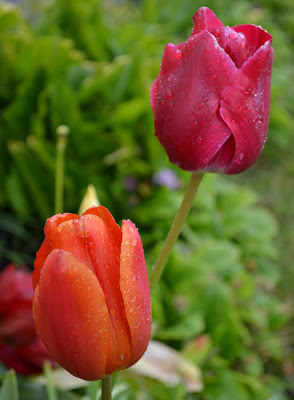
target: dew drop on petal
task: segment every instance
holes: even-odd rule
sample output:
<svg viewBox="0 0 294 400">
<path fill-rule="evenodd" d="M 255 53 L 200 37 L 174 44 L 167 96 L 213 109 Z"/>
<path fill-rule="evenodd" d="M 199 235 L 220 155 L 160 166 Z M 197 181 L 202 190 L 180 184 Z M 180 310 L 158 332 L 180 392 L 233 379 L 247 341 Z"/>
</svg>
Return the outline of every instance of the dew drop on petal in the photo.
<svg viewBox="0 0 294 400">
<path fill-rule="evenodd" d="M 183 56 L 183 54 L 181 50 L 177 49 L 176 51 L 175 49 L 174 56 L 177 60 L 181 60 Z"/>
<path fill-rule="evenodd" d="M 244 156 L 243 152 L 242 154 L 241 152 L 240 154 L 236 161 L 238 164 L 241 164 L 243 160 Z"/>
<path fill-rule="evenodd" d="M 137 239 L 133 238 L 131 241 L 131 244 L 134 248 L 137 244 Z"/>
<path fill-rule="evenodd" d="M 202 141 L 202 137 L 200 134 L 196 139 L 197 144 L 198 143 L 201 143 Z"/>
<path fill-rule="evenodd" d="M 169 99 L 171 99 L 173 95 L 173 92 L 171 90 L 167 90 L 166 94 L 166 98 Z"/>
</svg>

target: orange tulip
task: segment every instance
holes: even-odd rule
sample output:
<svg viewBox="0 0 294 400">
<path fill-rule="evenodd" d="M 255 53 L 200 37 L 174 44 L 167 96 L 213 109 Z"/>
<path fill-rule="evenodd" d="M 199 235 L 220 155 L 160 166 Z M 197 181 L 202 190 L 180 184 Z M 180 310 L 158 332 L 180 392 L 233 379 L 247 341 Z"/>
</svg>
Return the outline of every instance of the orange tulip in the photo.
<svg viewBox="0 0 294 400">
<path fill-rule="evenodd" d="M 34 286 L 34 298 L 33 311 L 37 330 L 50 353 L 57 362 L 74 375 L 86 380 L 98 380 L 118 370 L 128 368 L 139 360 L 145 352 L 150 338 L 151 326 L 151 299 L 142 243 L 140 236 L 134 224 L 129 220 L 123 221 L 121 230 L 107 209 L 102 206 L 89 208 L 82 216 L 67 213 L 55 215 L 47 220 L 45 227 L 45 239 L 37 254 L 34 266 L 33 282 Z"/>
</svg>

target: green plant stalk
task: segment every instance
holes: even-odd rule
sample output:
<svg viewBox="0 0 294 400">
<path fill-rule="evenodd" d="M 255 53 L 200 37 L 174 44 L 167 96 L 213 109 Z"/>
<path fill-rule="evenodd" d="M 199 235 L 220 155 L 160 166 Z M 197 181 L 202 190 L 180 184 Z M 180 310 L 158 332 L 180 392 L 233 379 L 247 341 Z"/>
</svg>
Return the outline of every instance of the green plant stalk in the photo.
<svg viewBox="0 0 294 400">
<path fill-rule="evenodd" d="M 102 400 L 111 400 L 112 396 L 111 394 L 112 388 L 112 375 L 109 375 L 102 379 Z"/>
<path fill-rule="evenodd" d="M 58 396 L 52 378 L 52 370 L 50 364 L 46 363 L 44 365 L 44 372 L 46 380 L 46 388 L 47 392 L 48 400 L 58 400 Z"/>
<path fill-rule="evenodd" d="M 64 209 L 64 175 L 65 157 L 66 143 L 67 139 L 66 135 L 62 134 L 58 134 L 56 150 L 57 152 L 56 157 L 56 161 L 55 184 L 55 214 L 59 213 L 63 213 Z"/>
<path fill-rule="evenodd" d="M 152 269 L 150 276 L 149 282 L 150 286 L 150 290 L 153 290 L 159 279 L 167 263 L 169 257 L 174 245 L 177 240 L 180 233 L 191 208 L 193 203 L 193 201 L 203 176 L 203 173 L 192 173 L 188 186 L 181 204 L 167 236 L 160 253 Z"/>
</svg>

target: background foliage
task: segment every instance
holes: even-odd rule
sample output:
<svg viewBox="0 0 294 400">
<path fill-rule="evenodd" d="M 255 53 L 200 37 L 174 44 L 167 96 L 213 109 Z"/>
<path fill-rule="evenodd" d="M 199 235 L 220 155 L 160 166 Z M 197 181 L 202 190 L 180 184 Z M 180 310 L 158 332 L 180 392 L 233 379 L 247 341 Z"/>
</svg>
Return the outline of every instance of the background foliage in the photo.
<svg viewBox="0 0 294 400">
<path fill-rule="evenodd" d="M 294 396 L 292 267 L 294 234 L 293 221 L 293 142 L 294 96 L 293 83 L 294 3 L 290 0 L 229 1 L 161 0 L 122 1 L 104 0 L 56 0 L 40 2 L 36 0 L 22 3 L 20 8 L 7 3 L 0 3 L 0 259 L 2 268 L 9 262 L 32 264 L 35 252 L 43 239 L 43 226 L 46 219 L 54 213 L 54 187 L 56 131 L 61 124 L 70 127 L 67 149 L 65 192 L 65 211 L 76 213 L 88 184 L 94 183 L 101 203 L 108 207 L 116 219 L 130 218 L 139 228 L 143 240 L 148 267 L 153 264 L 181 199 L 189 175 L 170 165 L 163 150 L 154 136 L 153 117 L 149 101 L 149 90 L 159 70 L 164 45 L 168 42 L 178 43 L 185 40 L 192 30 L 191 18 L 196 10 L 203 5 L 210 7 L 227 26 L 248 23 L 260 24 L 274 36 L 275 57 L 272 84 L 271 118 L 268 142 L 260 161 L 249 171 L 237 177 L 206 176 L 186 225 L 153 298 L 154 320 L 153 337 L 178 350 L 203 371 L 204 391 L 188 395 L 184 386 L 170 387 L 153 379 L 121 374 L 117 382 L 116 399 L 180 399 L 217 400 L 228 399 L 249 400 L 290 399 Z M 19 378 L 18 382 L 20 399 L 42 399 L 46 392 L 45 387 L 31 379 Z M 154 184 L 154 174 L 168 167 L 177 175 L 180 189 L 176 190 Z M 59 392 L 59 399 L 91 398 L 90 388 Z"/>
</svg>

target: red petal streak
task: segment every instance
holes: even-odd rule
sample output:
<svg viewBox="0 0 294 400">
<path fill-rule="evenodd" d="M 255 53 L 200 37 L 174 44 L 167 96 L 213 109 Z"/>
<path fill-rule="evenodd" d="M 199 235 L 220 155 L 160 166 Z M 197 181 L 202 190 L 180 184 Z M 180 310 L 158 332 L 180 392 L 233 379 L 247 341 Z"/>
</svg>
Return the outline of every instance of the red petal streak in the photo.
<svg viewBox="0 0 294 400">
<path fill-rule="evenodd" d="M 240 173 L 250 167 L 258 158 L 265 144 L 269 120 L 270 90 L 270 82 L 273 56 L 273 52 L 269 41 L 242 65 L 241 69 L 237 70 L 233 76 L 230 83 L 224 90 L 222 96 L 220 114 L 231 130 L 234 136 L 236 144 L 236 150 L 232 162 L 227 168 L 225 173 L 230 174 Z"/>
<path fill-rule="evenodd" d="M 95 380 L 103 378 L 105 375 L 107 354 L 109 345 L 109 317 L 104 294 L 97 279 L 91 270 L 81 263 L 71 254 L 62 250 L 53 250 L 46 260 L 41 273 L 39 284 L 35 290 L 33 310 L 37 329 L 48 350 L 57 362 L 73 374 L 87 380 Z"/>
<path fill-rule="evenodd" d="M 122 222 L 122 230 L 123 236 L 121 250 L 120 287 L 124 301 L 126 316 L 130 329 L 132 344 L 132 352 L 133 354 L 128 366 L 133 365 L 144 353 L 147 347 L 150 338 L 151 330 L 151 300 L 147 273 L 142 242 L 139 234 L 135 226 L 131 221 L 127 220 Z"/>
</svg>

